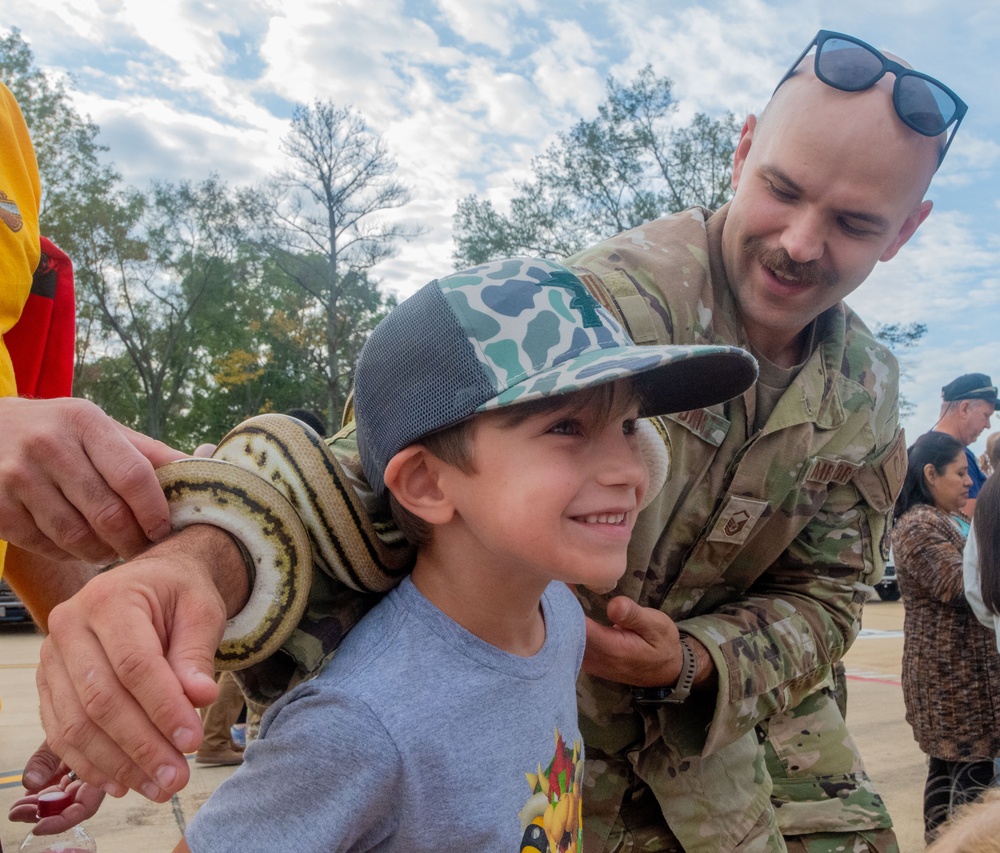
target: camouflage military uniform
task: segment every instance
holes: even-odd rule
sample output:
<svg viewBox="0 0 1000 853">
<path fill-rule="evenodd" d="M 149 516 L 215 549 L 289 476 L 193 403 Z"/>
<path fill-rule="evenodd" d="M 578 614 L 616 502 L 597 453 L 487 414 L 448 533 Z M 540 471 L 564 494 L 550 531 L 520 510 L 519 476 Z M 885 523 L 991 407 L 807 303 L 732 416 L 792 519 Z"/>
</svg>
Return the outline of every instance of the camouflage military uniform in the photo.
<svg viewBox="0 0 1000 853">
<path fill-rule="evenodd" d="M 891 821 L 865 772 L 832 695 L 832 667 L 854 640 L 868 587 L 880 578 L 886 556 L 888 515 L 905 473 L 905 446 L 897 422 L 897 369 L 895 360 L 842 303 L 818 317 L 814 350 L 759 432 L 754 433 L 754 389 L 727 404 L 664 418 L 673 467 L 664 490 L 640 517 L 629 551 L 629 570 L 614 593 L 665 612 L 709 650 L 718 672 L 718 693 L 638 712 L 627 686 L 583 676 L 579 684 L 581 727 L 589 755 L 586 850 L 783 851 L 782 836 L 814 835 L 788 843 L 792 849 L 894 849 Z M 567 260 L 597 297 L 617 314 L 638 343 L 745 343 L 720 256 L 725 209 L 709 219 L 707 211 L 691 210 L 627 232 Z M 602 621 L 608 597 L 583 593 L 588 615 Z"/>
</svg>

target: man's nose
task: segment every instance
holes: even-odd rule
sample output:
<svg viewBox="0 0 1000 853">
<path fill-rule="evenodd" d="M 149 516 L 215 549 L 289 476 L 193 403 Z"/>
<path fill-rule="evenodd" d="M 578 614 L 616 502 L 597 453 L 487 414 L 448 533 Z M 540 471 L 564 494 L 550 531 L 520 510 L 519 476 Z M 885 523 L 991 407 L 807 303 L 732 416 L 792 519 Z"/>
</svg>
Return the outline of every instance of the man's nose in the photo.
<svg viewBox="0 0 1000 853">
<path fill-rule="evenodd" d="M 823 255 L 825 240 L 825 225 L 818 213 L 808 208 L 803 208 L 793 212 L 781 235 L 781 244 L 793 262 L 804 263 L 818 259 Z"/>
</svg>

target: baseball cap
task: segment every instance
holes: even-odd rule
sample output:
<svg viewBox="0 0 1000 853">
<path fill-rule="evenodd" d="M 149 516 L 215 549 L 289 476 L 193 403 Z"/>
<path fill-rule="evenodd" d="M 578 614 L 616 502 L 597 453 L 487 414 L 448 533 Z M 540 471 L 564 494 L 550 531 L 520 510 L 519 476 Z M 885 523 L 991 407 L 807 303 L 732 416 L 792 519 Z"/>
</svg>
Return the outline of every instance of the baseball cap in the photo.
<svg viewBox="0 0 1000 853">
<path fill-rule="evenodd" d="M 992 403 L 997 409 L 998 397 L 997 388 L 988 375 L 980 373 L 972 373 L 960 376 L 942 388 L 942 399 L 946 402 L 951 402 L 970 399 L 980 399 Z"/>
<path fill-rule="evenodd" d="M 384 493 L 384 471 L 392 456 L 424 436 L 458 423 L 474 414 L 545 397 L 568 393 L 626 377 L 634 377 L 642 399 L 640 414 L 645 417 L 701 408 L 728 400 L 749 388 L 757 377 L 757 363 L 751 355 L 738 347 L 711 345 L 637 346 L 576 275 L 556 261 L 529 258 L 497 260 L 432 281 L 393 309 L 377 326 L 361 350 L 355 374 L 354 409 L 359 456 L 369 484 L 379 494 Z"/>
</svg>

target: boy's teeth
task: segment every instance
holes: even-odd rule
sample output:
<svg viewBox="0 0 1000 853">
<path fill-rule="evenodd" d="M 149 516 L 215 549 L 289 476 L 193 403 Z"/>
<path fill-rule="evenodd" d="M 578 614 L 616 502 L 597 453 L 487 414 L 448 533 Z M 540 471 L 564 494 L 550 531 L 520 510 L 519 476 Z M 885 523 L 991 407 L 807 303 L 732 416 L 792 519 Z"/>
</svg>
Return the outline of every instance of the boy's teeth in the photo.
<svg viewBox="0 0 1000 853">
<path fill-rule="evenodd" d="M 619 514 L 598 514 L 586 516 L 585 519 L 586 523 L 595 524 L 619 524 L 623 522 L 625 518 L 624 512 Z"/>
</svg>

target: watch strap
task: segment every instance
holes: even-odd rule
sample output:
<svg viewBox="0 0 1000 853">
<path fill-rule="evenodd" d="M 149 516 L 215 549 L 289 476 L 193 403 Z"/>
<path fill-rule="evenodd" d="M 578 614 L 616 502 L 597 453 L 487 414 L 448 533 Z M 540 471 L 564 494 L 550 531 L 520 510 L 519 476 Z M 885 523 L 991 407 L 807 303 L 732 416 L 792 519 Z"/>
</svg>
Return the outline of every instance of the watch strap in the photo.
<svg viewBox="0 0 1000 853">
<path fill-rule="evenodd" d="M 676 684 L 672 687 L 632 687 L 631 690 L 635 703 L 640 706 L 648 706 L 662 704 L 679 704 L 685 701 L 690 694 L 695 678 L 697 666 L 697 658 L 685 635 L 681 634 L 680 641 L 682 652 L 682 667 Z"/>
</svg>

